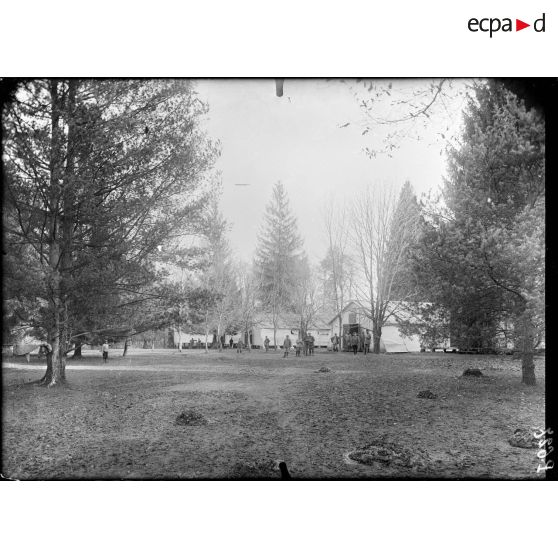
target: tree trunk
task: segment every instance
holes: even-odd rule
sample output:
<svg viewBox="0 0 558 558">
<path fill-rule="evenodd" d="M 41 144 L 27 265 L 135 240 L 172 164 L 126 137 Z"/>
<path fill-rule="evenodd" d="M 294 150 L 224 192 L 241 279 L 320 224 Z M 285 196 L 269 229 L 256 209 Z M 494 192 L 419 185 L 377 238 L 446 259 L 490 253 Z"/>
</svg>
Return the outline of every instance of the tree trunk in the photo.
<svg viewBox="0 0 558 558">
<path fill-rule="evenodd" d="M 81 359 L 82 357 L 82 342 L 80 341 L 76 341 L 74 351 L 72 358 L 73 359 Z"/>
<path fill-rule="evenodd" d="M 373 330 L 373 350 L 374 354 L 380 354 L 380 344 L 382 329 L 381 327 L 375 324 L 374 323 Z"/>
<path fill-rule="evenodd" d="M 342 320 L 342 316 L 343 315 L 339 314 L 338 323 L 339 321 L 339 336 L 338 334 L 339 340 L 340 350 L 344 350 L 344 340 L 343 331 Z"/>
<path fill-rule="evenodd" d="M 205 353 L 208 353 L 208 333 L 209 335 L 208 328 L 208 314 L 206 311 L 205 318 Z"/>
<path fill-rule="evenodd" d="M 223 349 L 221 335 L 221 321 L 219 318 L 219 321 L 217 325 L 217 337 L 218 351 L 221 352 L 222 352 Z"/>
<path fill-rule="evenodd" d="M 533 326 L 529 316 L 525 316 L 523 319 L 522 344 L 522 383 L 532 386 L 536 385 L 536 381 L 534 359 L 534 341 L 535 343 Z"/>
<path fill-rule="evenodd" d="M 65 370 L 66 362 L 66 357 L 60 350 L 60 346 L 57 344 L 56 350 L 53 345 L 53 352 L 47 355 L 47 371 L 38 384 L 48 387 L 53 387 L 65 384 L 66 382 Z"/>
<path fill-rule="evenodd" d="M 55 326 L 49 333 L 48 337 L 48 341 L 52 348 L 51 352 L 47 354 L 47 369 L 45 374 L 37 384 L 48 387 L 54 387 L 66 383 L 65 368 L 66 364 L 66 355 L 60 342 L 60 322 L 58 313 Z"/>
<path fill-rule="evenodd" d="M 130 339 L 126 337 L 124 346 L 123 355 L 121 356 L 125 357 L 127 355 L 129 344 Z"/>
<path fill-rule="evenodd" d="M 52 79 L 50 89 L 52 106 L 51 119 L 51 148 L 49 169 L 50 173 L 50 201 L 51 207 L 49 213 L 49 231 L 48 280 L 50 295 L 49 312 L 52 318 L 48 333 L 48 341 L 52 348 L 51 352 L 47 354 L 47 369 L 45 375 L 38 383 L 43 386 L 52 387 L 65 383 L 66 379 L 65 374 L 66 356 L 65 352 L 67 340 L 66 333 L 67 328 L 62 297 L 62 280 L 60 269 L 62 262 L 63 251 L 60 243 L 59 232 L 64 243 L 64 226 L 60 227 L 58 222 L 60 207 L 61 190 L 60 186 L 62 175 L 61 169 L 63 157 L 61 155 L 62 143 L 59 123 L 61 111 L 61 103 L 58 93 L 58 81 Z"/>
</svg>

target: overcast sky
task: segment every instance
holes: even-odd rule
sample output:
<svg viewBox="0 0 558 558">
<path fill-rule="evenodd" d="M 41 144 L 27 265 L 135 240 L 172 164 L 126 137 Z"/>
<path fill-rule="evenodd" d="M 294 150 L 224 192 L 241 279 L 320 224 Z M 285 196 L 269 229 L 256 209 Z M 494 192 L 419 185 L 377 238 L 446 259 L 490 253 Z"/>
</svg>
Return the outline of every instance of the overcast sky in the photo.
<svg viewBox="0 0 558 558">
<path fill-rule="evenodd" d="M 355 94 L 367 99 L 373 96 L 359 84 L 320 80 L 285 80 L 283 98 L 276 97 L 274 80 L 256 80 L 198 80 L 197 87 L 200 97 L 209 103 L 209 112 L 203 124 L 211 137 L 221 140 L 222 154 L 216 165 L 222 174 L 223 193 L 220 207 L 232 227 L 229 238 L 232 249 L 242 261 L 250 262 L 252 258 L 266 205 L 269 201 L 274 183 L 280 180 L 285 186 L 307 251 L 314 263 L 324 256 L 325 250 L 321 212 L 323 200 L 332 195 L 354 199 L 363 188 L 399 187 L 409 179 L 418 195 L 440 187 L 445 172 L 444 139 L 457 133 L 460 123 L 464 97 L 455 93 L 464 91 L 468 82 L 453 81 L 453 96 L 444 98 L 427 124 L 417 123 L 412 134 L 407 128 L 374 124 L 371 132 L 363 135 L 364 115 Z M 384 96 L 376 102 L 375 114 L 394 117 L 407 112 L 397 112 L 397 100 L 409 100 L 414 91 L 424 90 L 430 82 L 425 80 L 394 80 L 390 97 Z M 385 134 L 396 129 L 409 132 L 391 158 L 384 154 L 371 159 L 364 152 L 364 147 L 381 148 Z M 419 142 L 413 137 L 417 132 L 423 137 Z"/>
</svg>

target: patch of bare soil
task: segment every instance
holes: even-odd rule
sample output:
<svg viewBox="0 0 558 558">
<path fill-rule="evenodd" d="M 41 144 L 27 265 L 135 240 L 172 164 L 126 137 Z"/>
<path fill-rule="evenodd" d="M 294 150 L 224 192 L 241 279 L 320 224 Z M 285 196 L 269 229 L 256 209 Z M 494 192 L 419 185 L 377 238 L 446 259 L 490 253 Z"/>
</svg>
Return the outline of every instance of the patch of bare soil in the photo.
<svg viewBox="0 0 558 558">
<path fill-rule="evenodd" d="M 372 441 L 365 445 L 352 451 L 348 455 L 349 459 L 365 465 L 375 465 L 380 464 L 387 466 L 398 468 L 404 467 L 416 471 L 428 471 L 430 467 L 431 459 L 426 451 L 416 447 L 412 448 L 404 447 L 397 443 L 390 441 L 385 434 L 381 439 Z"/>
<path fill-rule="evenodd" d="M 195 426 L 204 425 L 208 424 L 208 420 L 199 412 L 192 410 L 186 410 L 188 411 L 183 411 L 177 416 L 175 420 L 175 424 L 181 426 Z"/>
</svg>

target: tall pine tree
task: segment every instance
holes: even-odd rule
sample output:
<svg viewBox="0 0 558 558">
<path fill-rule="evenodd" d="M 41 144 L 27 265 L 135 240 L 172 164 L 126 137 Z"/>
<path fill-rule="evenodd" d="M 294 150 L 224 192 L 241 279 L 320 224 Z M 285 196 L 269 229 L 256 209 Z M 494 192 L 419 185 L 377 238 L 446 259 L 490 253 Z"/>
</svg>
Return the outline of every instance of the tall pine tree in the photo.
<svg viewBox="0 0 558 558">
<path fill-rule="evenodd" d="M 512 322 L 517 347 L 522 351 L 522 382 L 528 385 L 535 384 L 533 353 L 536 340 L 544 334 L 544 241 L 545 128 L 543 116 L 535 110 L 527 110 L 523 102 L 499 83 L 491 82 L 477 87 L 464 115 L 464 128 L 461 144 L 448 152 L 449 167 L 445 190 L 445 205 L 433 209 L 424 224 L 422 236 L 415 252 L 414 273 L 427 299 L 451 315 L 452 334 L 482 347 L 491 342 L 498 328 L 507 323 Z"/>
<path fill-rule="evenodd" d="M 293 288 L 293 284 L 296 279 L 296 269 L 304 256 L 303 241 L 298 232 L 297 221 L 291 212 L 285 188 L 281 182 L 277 182 L 274 187 L 271 200 L 266 209 L 263 226 L 258 239 L 258 245 L 255 260 L 255 265 L 259 298 L 264 309 L 270 313 L 274 329 L 274 346 L 277 347 L 276 333 L 281 312 L 294 310 L 295 302 Z"/>
<path fill-rule="evenodd" d="M 95 80 L 49 79 L 26 82 L 19 87 L 12 102 L 2 114 L 5 152 L 5 191 L 4 224 L 5 250 L 10 254 L 25 244 L 36 284 L 24 294 L 32 296 L 36 312 L 26 314 L 50 346 L 43 385 L 52 386 L 65 382 L 66 355 L 79 334 L 94 325 L 116 327 L 114 307 L 122 298 L 127 306 L 153 295 L 145 292 L 157 278 L 158 247 L 174 234 L 197 232 L 204 204 L 201 183 L 217 152 L 199 129 L 198 120 L 207 108 L 198 99 L 190 83 L 176 80 Z"/>
</svg>

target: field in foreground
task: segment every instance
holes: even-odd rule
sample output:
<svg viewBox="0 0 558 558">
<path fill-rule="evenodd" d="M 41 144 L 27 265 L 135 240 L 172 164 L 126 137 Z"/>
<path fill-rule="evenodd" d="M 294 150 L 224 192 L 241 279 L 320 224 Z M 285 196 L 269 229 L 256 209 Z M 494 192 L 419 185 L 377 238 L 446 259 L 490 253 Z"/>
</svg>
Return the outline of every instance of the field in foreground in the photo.
<svg viewBox="0 0 558 558">
<path fill-rule="evenodd" d="M 520 362 L 509 357 L 438 354 L 374 355 L 317 353 L 314 357 L 281 359 L 281 353 L 255 351 L 251 353 L 155 350 L 132 350 L 130 357 L 114 356 L 103 366 L 99 353 L 87 352 L 82 360 L 68 363 L 68 387 L 48 389 L 25 383 L 43 376 L 45 361 L 8 360 L 3 363 L 2 474 L 16 479 L 183 479 L 279 478 L 276 462 L 285 461 L 293 478 L 543 478 L 545 474 L 537 474 L 537 449 L 512 447 L 507 441 L 517 428 L 544 428 L 544 357 L 536 360 L 537 387 L 521 385 Z M 417 469 L 390 463 L 361 464 L 348 459 L 347 453 L 382 438 L 412 452 L 422 450 L 428 457 L 428 467 Z M 176 424 L 177 415 L 191 411 L 204 415 L 201 424 Z M 483 378 L 461 378 L 464 368 L 480 367 Z M 423 389 L 438 395 L 436 399 L 416 398 Z M 330 372 L 317 372 L 322 367 L 330 367 Z"/>
</svg>

